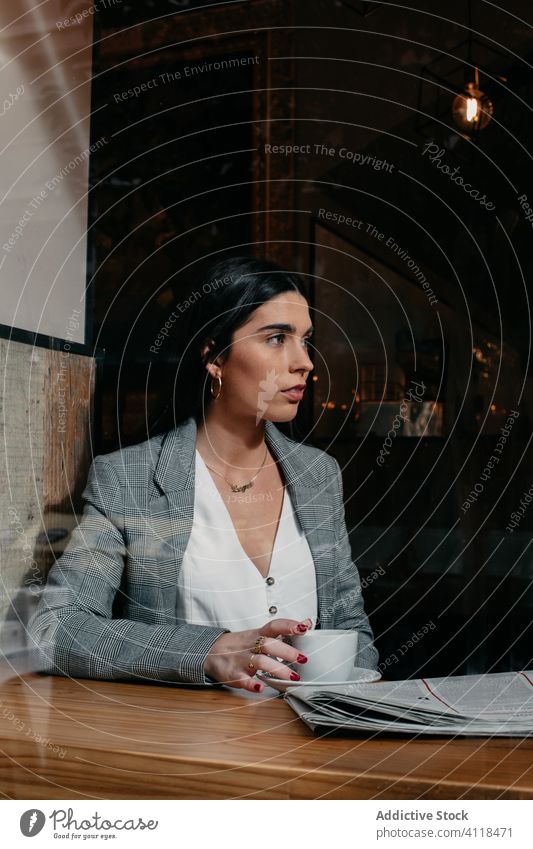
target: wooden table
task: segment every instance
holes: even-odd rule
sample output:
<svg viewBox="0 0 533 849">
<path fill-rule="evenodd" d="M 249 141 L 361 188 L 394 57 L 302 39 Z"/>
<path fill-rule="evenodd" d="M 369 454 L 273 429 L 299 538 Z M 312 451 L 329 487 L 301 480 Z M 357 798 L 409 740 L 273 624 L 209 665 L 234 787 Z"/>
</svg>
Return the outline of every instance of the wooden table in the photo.
<svg viewBox="0 0 533 849">
<path fill-rule="evenodd" d="M 189 688 L 74 679 L 27 673 L 0 683 L 0 792 L 4 798 L 23 799 L 214 799 L 229 798 L 296 799 L 533 798 L 533 740 L 505 739 L 501 740 L 386 737 L 363 738 L 341 733 L 315 736 L 273 691 L 258 696 L 224 688 Z"/>
</svg>

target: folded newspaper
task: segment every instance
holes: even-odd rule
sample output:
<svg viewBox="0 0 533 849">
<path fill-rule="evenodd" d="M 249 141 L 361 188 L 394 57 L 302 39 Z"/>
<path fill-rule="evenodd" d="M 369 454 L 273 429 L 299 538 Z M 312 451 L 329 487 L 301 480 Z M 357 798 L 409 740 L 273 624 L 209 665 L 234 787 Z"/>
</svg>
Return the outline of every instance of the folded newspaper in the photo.
<svg viewBox="0 0 533 849">
<path fill-rule="evenodd" d="M 291 687 L 285 693 L 285 699 L 302 720 L 313 730 L 324 727 L 362 732 L 379 732 L 442 735 L 491 736 L 533 736 L 533 670 L 519 672 L 419 679 L 376 683 Z"/>
</svg>

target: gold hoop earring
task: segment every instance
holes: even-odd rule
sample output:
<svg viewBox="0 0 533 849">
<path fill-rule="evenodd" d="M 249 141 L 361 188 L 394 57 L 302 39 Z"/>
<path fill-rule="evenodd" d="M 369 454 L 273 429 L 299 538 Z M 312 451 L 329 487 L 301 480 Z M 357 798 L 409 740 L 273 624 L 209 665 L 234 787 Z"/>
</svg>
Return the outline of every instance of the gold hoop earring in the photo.
<svg viewBox="0 0 533 849">
<path fill-rule="evenodd" d="M 212 398 L 215 400 L 218 398 L 221 392 L 222 386 L 222 381 L 221 377 L 215 377 L 217 378 L 212 378 L 210 389 Z M 215 380 L 219 380 L 219 386 L 218 393 L 214 396 L 213 389 L 213 385 Z"/>
</svg>

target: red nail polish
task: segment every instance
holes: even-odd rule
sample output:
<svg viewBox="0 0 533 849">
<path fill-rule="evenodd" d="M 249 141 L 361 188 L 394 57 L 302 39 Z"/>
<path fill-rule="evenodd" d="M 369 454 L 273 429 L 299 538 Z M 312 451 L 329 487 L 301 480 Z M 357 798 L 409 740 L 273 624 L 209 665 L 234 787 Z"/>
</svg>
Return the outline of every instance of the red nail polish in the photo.
<svg viewBox="0 0 533 849">
<path fill-rule="evenodd" d="M 258 683 L 254 685 L 254 689 L 257 693 L 258 692 L 261 690 L 261 685 Z"/>
<path fill-rule="evenodd" d="M 301 654 L 299 654 L 297 658 L 297 662 L 302 664 L 307 663 L 308 659 L 307 657 Z"/>
<path fill-rule="evenodd" d="M 300 680 L 300 676 L 296 673 L 295 672 L 291 672 L 290 675 L 290 679 L 294 681 L 296 681 Z"/>
<path fill-rule="evenodd" d="M 301 633 L 305 633 L 307 630 L 307 626 L 303 624 L 298 624 L 297 626 L 297 630 Z"/>
</svg>

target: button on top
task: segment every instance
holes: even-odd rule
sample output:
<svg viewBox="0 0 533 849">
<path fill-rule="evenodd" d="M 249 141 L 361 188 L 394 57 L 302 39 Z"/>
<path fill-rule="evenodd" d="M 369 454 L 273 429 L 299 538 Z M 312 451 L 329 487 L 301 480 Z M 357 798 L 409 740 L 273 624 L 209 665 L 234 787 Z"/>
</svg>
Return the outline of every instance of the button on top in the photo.
<svg viewBox="0 0 533 849">
<path fill-rule="evenodd" d="M 269 586 L 273 585 L 275 583 L 275 579 L 271 576 L 268 576 L 266 580 L 266 584 Z"/>
<path fill-rule="evenodd" d="M 278 609 L 276 606 L 272 605 L 271 607 L 270 605 L 269 612 L 271 614 L 276 614 Z"/>
</svg>

